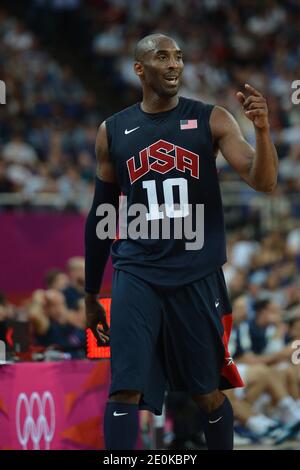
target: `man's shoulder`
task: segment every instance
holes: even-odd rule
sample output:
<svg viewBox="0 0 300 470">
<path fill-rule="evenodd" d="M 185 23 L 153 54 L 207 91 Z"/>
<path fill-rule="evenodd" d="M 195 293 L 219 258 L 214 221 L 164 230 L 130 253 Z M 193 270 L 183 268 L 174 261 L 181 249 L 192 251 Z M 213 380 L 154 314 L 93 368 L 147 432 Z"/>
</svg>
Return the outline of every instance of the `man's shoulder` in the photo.
<svg viewBox="0 0 300 470">
<path fill-rule="evenodd" d="M 124 119 L 124 118 L 128 119 L 128 116 L 135 114 L 138 110 L 138 103 L 136 103 L 123 109 L 111 115 L 105 119 L 105 122 L 108 123 L 116 119 Z"/>
<path fill-rule="evenodd" d="M 183 109 L 191 109 L 199 111 L 211 111 L 214 107 L 215 105 L 211 103 L 197 99 L 193 98 L 189 98 L 182 96 L 180 97 L 181 103 L 181 105 Z"/>
</svg>

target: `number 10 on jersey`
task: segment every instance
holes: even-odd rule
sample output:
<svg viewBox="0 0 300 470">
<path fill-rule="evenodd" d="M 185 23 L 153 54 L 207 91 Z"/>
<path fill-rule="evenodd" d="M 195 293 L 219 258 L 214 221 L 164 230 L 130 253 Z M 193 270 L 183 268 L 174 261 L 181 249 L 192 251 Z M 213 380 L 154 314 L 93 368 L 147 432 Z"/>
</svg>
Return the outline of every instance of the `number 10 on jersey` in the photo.
<svg viewBox="0 0 300 470">
<path fill-rule="evenodd" d="M 163 219 L 165 215 L 170 218 L 183 218 L 189 215 L 188 194 L 187 180 L 183 178 L 170 178 L 163 181 L 163 189 L 165 214 L 160 209 L 158 202 L 156 183 L 158 183 L 154 180 L 143 181 L 143 188 L 147 190 L 147 195 L 149 208 L 149 212 L 146 213 L 146 217 L 147 221 Z M 178 187 L 179 195 L 179 204 L 175 204 L 179 208 L 175 208 L 173 188 Z"/>
</svg>

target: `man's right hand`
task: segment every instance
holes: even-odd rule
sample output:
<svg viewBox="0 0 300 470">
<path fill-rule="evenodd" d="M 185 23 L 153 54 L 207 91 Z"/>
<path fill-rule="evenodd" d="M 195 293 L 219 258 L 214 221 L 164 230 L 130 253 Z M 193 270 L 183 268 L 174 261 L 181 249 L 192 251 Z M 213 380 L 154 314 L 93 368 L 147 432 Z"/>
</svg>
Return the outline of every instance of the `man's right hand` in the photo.
<svg viewBox="0 0 300 470">
<path fill-rule="evenodd" d="M 109 327 L 107 323 L 105 311 L 103 307 L 97 299 L 99 295 L 86 293 L 85 297 L 86 315 L 86 320 L 87 328 L 90 328 L 93 334 L 97 341 L 97 346 L 105 346 L 109 344 Z"/>
</svg>

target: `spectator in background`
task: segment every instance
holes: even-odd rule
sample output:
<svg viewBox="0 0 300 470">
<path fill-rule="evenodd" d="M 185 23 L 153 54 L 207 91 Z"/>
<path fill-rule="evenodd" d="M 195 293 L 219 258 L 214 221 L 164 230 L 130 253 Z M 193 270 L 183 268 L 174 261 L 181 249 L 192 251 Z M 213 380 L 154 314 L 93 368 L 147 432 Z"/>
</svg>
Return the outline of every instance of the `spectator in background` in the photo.
<svg viewBox="0 0 300 470">
<path fill-rule="evenodd" d="M 22 133 L 18 132 L 15 132 L 11 139 L 11 141 L 4 146 L 2 154 L 5 161 L 11 163 L 19 164 L 24 165 L 28 165 L 32 167 L 36 164 L 38 160 L 36 151 L 32 146 L 25 142 L 23 138 Z"/>
<path fill-rule="evenodd" d="M 67 165 L 69 166 L 65 169 L 65 173 L 58 179 L 58 187 L 59 191 L 63 197 L 66 202 L 68 207 L 72 207 L 76 210 L 78 205 L 78 201 L 82 195 L 87 189 L 87 185 L 81 176 L 79 171 L 76 166 L 71 165 Z"/>
<path fill-rule="evenodd" d="M 81 330 L 85 331 L 86 327 L 85 305 L 84 299 L 79 299 L 77 303 L 76 307 L 74 310 L 70 311 L 69 315 L 70 323 L 74 325 L 77 328 Z"/>
<path fill-rule="evenodd" d="M 267 395 L 267 403 L 271 402 L 274 408 L 273 412 L 285 425 L 282 429 L 281 440 L 295 435 L 300 428 L 300 413 L 298 384 L 295 380 L 295 369 L 271 367 L 265 359 L 272 356 L 254 354 L 258 347 L 262 347 L 260 343 L 252 345 L 251 326 L 253 322 L 249 322 L 247 313 L 248 309 L 246 296 L 240 296 L 233 300 L 233 327 L 229 347 L 241 375 L 245 383 L 245 388 L 229 393 L 230 397 L 234 396 L 233 407 L 236 417 L 240 419 L 242 423 L 252 431 L 260 435 L 268 434 L 269 430 L 274 426 L 263 413 L 264 409 L 261 405 L 257 405 L 263 396 Z M 255 307 L 255 311 L 262 309 L 267 310 L 268 304 L 271 311 L 263 313 L 268 319 L 258 321 L 261 328 L 263 324 L 278 323 L 278 307 L 274 306 L 270 300 L 258 301 Z M 282 350 L 284 343 L 273 345 L 272 349 Z M 255 407 L 261 408 L 259 414 L 254 412 Z M 277 338 L 270 330 L 270 338 Z"/>
<path fill-rule="evenodd" d="M 239 231 L 237 235 L 234 245 L 232 246 L 231 259 L 233 266 L 238 269 L 244 270 L 248 269 L 251 263 L 252 256 L 259 250 L 259 243 L 256 241 L 250 238 L 246 231 Z"/>
<path fill-rule="evenodd" d="M 299 366 L 294 366 L 291 361 L 293 350 L 290 340 L 286 345 L 288 330 L 286 325 L 283 321 L 284 316 L 278 305 L 270 299 L 263 299 L 258 301 L 254 304 L 255 318 L 249 322 L 249 330 L 253 352 L 259 362 L 270 366 L 279 373 L 286 383 L 288 388 L 289 394 L 297 401 L 300 397 Z"/>
<path fill-rule="evenodd" d="M 73 257 L 68 260 L 67 267 L 69 279 L 69 284 L 63 291 L 65 298 L 68 309 L 76 309 L 78 301 L 84 297 L 84 283 L 85 277 L 84 258 L 80 257 Z"/>
<path fill-rule="evenodd" d="M 114 59 L 115 61 L 120 54 L 123 46 L 122 29 L 121 25 L 112 24 L 108 24 L 97 34 L 93 41 L 93 45 L 92 45 L 95 55 L 99 58 L 98 62 L 99 70 L 100 72 L 105 71 L 105 73 L 111 74 L 113 70 Z"/>
<path fill-rule="evenodd" d="M 3 39 L 4 44 L 9 47 L 18 51 L 25 51 L 31 48 L 33 44 L 33 36 L 25 27 L 20 21 L 15 20 L 14 23 L 10 29 L 8 29 Z"/>
<path fill-rule="evenodd" d="M 52 289 L 62 291 L 68 287 L 69 279 L 68 277 L 62 270 L 54 268 L 54 269 L 49 270 L 46 274 L 45 278 L 45 282 L 47 289 Z"/>
<path fill-rule="evenodd" d="M 285 344 L 285 326 L 282 320 L 282 317 L 279 305 L 268 298 L 266 299 L 259 300 L 254 304 L 255 318 L 250 323 L 250 333 L 253 353 L 257 354 L 270 354 L 281 351 Z"/>
<path fill-rule="evenodd" d="M 285 396 L 287 393 L 286 387 L 283 387 L 284 378 L 280 377 L 273 369 L 269 367 L 261 361 L 261 357 L 256 355 L 253 351 L 252 342 L 250 332 L 250 324 L 247 313 L 248 309 L 247 300 L 245 296 L 239 296 L 233 300 L 233 327 L 229 346 L 233 357 L 237 364 L 238 369 L 246 385 L 245 390 L 238 390 L 238 396 L 242 393 L 248 403 L 252 406 L 262 393 L 267 390 L 271 394 L 274 399 Z"/>
<path fill-rule="evenodd" d="M 72 323 L 72 318 L 66 306 L 63 294 L 55 290 L 50 290 L 46 291 L 38 290 L 33 295 L 32 301 L 28 308 L 29 312 L 29 318 L 32 324 L 34 333 L 34 340 L 35 344 L 50 349 L 58 350 L 70 353 L 73 358 L 81 358 L 85 357 L 85 331 L 76 327 Z"/>
</svg>

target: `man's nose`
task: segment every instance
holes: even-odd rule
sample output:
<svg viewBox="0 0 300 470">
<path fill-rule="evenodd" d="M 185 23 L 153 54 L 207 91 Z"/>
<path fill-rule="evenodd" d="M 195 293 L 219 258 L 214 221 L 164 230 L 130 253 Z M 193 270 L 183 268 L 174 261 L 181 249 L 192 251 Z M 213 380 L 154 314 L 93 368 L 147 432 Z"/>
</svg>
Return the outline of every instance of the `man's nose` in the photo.
<svg viewBox="0 0 300 470">
<path fill-rule="evenodd" d="M 170 58 L 168 66 L 169 68 L 176 69 L 179 67 L 179 62 L 174 58 Z"/>
</svg>

